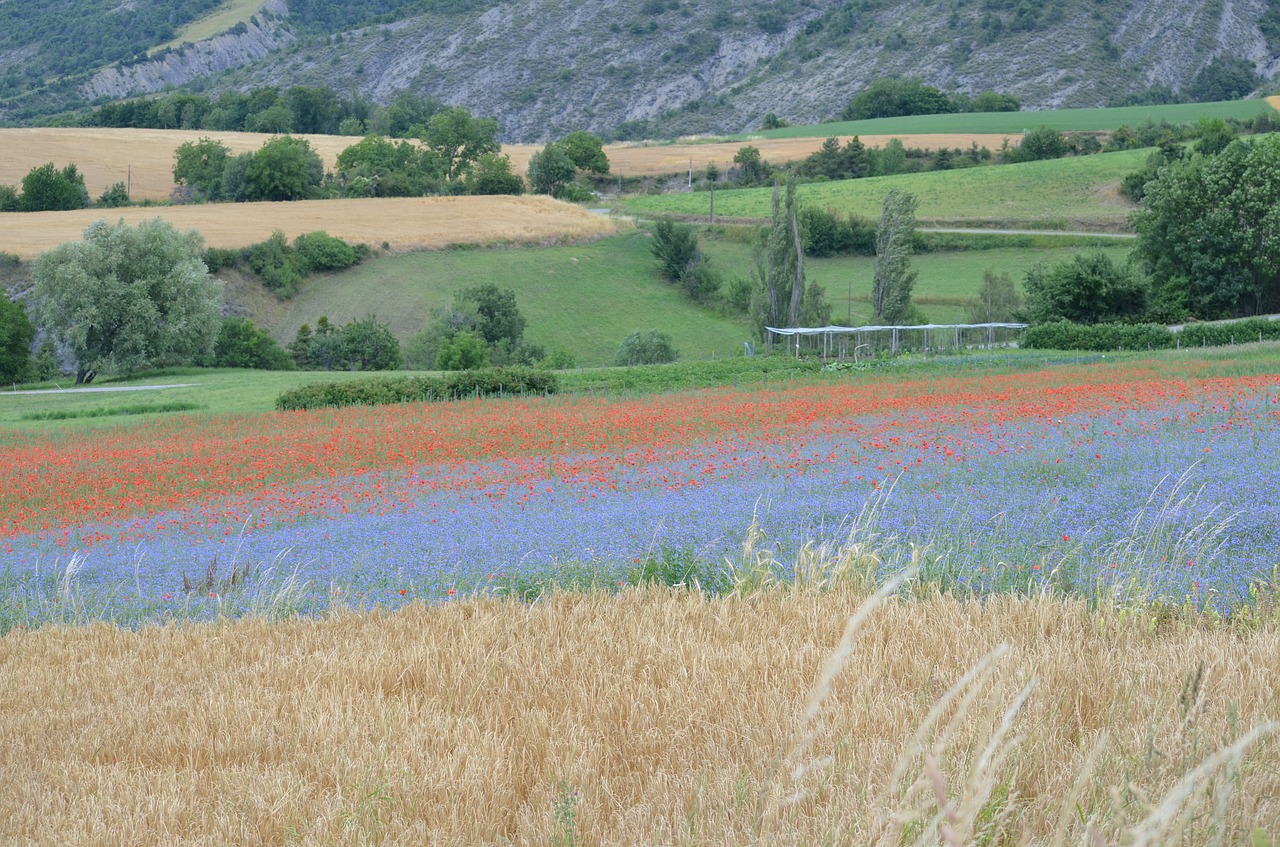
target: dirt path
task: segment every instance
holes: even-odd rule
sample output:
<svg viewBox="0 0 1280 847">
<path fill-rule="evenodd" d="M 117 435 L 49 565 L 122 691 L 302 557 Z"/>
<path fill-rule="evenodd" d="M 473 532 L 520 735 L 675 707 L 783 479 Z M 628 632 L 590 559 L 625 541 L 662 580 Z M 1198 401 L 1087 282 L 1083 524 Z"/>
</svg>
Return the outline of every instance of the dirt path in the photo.
<svg viewBox="0 0 1280 847">
<path fill-rule="evenodd" d="M 0 396 L 10 396 L 79 393 L 98 393 L 143 391 L 190 387 L 200 385 L 197 383 L 189 383 L 185 384 L 167 384 L 138 386 L 88 387 L 44 389 L 0 392 Z"/>
</svg>

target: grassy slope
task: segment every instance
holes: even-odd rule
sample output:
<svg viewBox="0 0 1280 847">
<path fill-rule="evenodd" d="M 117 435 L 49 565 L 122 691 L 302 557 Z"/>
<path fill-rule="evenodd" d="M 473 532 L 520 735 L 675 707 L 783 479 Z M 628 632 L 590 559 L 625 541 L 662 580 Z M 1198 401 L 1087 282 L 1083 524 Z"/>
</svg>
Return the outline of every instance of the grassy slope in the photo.
<svg viewBox="0 0 1280 847">
<path fill-rule="evenodd" d="M 894 186 L 913 193 L 920 199 L 918 214 L 921 219 L 1008 222 L 1048 226 L 1122 226 L 1133 206 L 1116 192 L 1120 179 L 1141 167 L 1151 151 L 1139 150 L 1046 161 L 803 185 L 798 192 L 804 203 L 877 218 L 884 195 Z M 639 196 L 623 204 L 627 211 L 646 214 L 708 215 L 709 193 Z M 760 218 L 770 215 L 771 188 L 716 192 L 715 211 L 722 216 Z"/>
<path fill-rule="evenodd" d="M 1136 126 L 1146 122 L 1191 123 L 1202 117 L 1247 119 L 1271 107 L 1264 100 L 1240 100 L 1208 103 L 1012 112 L 923 115 L 787 127 L 757 134 L 769 138 L 782 138 L 839 135 L 869 135 L 923 133 L 1007 133 L 1019 135 L 1027 130 L 1047 126 L 1064 131 L 1098 131 L 1113 130 L 1123 125 Z"/>
<path fill-rule="evenodd" d="M 182 28 L 174 39 L 149 51 L 154 53 L 167 47 L 177 47 L 184 43 L 194 43 L 207 39 L 224 32 L 241 22 L 247 22 L 263 5 L 261 0 L 229 0 L 211 14 Z"/>
<path fill-rule="evenodd" d="M 431 309 L 449 303 L 455 290 L 488 283 L 515 290 L 519 307 L 528 320 L 526 336 L 535 343 L 571 351 L 581 367 L 610 364 L 619 342 L 632 330 L 657 328 L 670 333 L 684 358 L 701 359 L 734 355 L 748 335 L 743 324 L 692 305 L 683 294 L 661 281 L 644 232 L 636 231 L 578 246 L 542 248 L 432 251 L 388 257 L 343 274 L 314 279 L 288 304 L 257 300 L 253 315 L 283 341 L 291 341 L 300 323 L 314 324 L 321 314 L 340 324 L 373 313 L 387 321 L 403 342 L 429 322 Z"/>
</svg>

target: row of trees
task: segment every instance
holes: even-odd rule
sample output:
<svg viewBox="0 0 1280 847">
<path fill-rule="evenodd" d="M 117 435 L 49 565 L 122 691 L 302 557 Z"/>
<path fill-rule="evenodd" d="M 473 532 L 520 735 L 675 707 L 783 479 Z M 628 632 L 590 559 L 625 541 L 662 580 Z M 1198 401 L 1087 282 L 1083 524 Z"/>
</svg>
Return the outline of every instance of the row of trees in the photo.
<svg viewBox="0 0 1280 847">
<path fill-rule="evenodd" d="M 84 125 L 101 127 L 262 132 L 273 134 L 320 134 L 362 136 L 368 133 L 404 138 L 420 136 L 433 116 L 450 108 L 440 99 L 402 92 L 388 105 L 382 106 L 353 94 L 341 96 L 326 86 L 295 86 L 282 90 L 275 87 L 259 87 L 248 92 L 228 91 L 216 97 L 187 93 L 174 93 L 157 97 L 117 101 L 99 106 L 78 122 Z"/>
</svg>

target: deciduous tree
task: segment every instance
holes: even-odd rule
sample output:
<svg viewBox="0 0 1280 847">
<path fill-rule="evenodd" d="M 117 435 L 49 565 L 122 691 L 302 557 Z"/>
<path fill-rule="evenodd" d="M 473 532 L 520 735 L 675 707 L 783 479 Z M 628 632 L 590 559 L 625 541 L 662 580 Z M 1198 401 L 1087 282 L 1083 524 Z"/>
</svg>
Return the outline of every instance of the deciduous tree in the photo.
<svg viewBox="0 0 1280 847">
<path fill-rule="evenodd" d="M 911 245 L 916 225 L 917 198 L 912 194 L 895 188 L 890 190 L 884 199 L 876 239 L 876 256 L 872 295 L 873 320 L 878 324 L 895 325 L 914 322 L 918 314 L 911 301 L 911 294 L 917 274 L 910 266 Z"/>
<path fill-rule="evenodd" d="M 183 233 L 158 217 L 134 227 L 98 221 L 85 229 L 83 241 L 64 244 L 40 256 L 33 265 L 35 315 L 38 323 L 70 351 L 77 364 L 77 382 L 82 382 L 89 369 L 130 371 L 146 367 L 189 363 L 204 359 L 211 351 L 218 332 L 222 292 L 200 258 L 204 240 L 194 231 Z"/>
</svg>

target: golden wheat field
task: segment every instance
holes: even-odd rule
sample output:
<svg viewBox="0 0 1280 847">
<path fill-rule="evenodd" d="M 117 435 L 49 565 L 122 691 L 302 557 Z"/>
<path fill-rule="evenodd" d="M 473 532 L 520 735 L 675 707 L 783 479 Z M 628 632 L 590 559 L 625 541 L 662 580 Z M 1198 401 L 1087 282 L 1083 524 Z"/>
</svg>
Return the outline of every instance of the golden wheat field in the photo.
<svg viewBox="0 0 1280 847">
<path fill-rule="evenodd" d="M 99 209 L 58 212 L 18 213 L 4 214 L 0 234 L 0 249 L 28 260 L 64 242 L 80 240 L 84 229 L 96 219 L 121 220 L 131 224 L 159 216 L 182 230 L 197 229 L 210 247 L 233 249 L 261 241 L 278 229 L 291 239 L 302 233 L 322 230 L 353 243 L 364 242 L 376 247 L 385 242 L 394 251 L 442 248 L 452 244 L 531 243 L 592 238 L 615 233 L 617 224 L 608 218 L 547 197 L 469 196 L 449 197 L 355 199 Z"/>
<path fill-rule="evenodd" d="M 1280 741 L 1266 722 L 1280 716 L 1280 631 L 1273 625 L 1232 633 L 1158 617 L 1088 610 L 1083 602 L 1003 597 L 967 602 L 936 596 L 889 600 L 872 609 L 850 591 L 772 591 L 723 599 L 672 589 L 628 589 L 619 594 L 557 593 L 530 605 L 495 599 L 470 599 L 390 614 L 345 612 L 324 620 L 241 621 L 127 631 L 105 625 L 12 632 L 0 640 L 0 843 L 45 845 L 254 844 L 624 845 L 683 844 L 1207 844 L 1217 825 L 1222 844 L 1266 845 L 1280 828 Z"/>
<path fill-rule="evenodd" d="M 174 152 L 180 144 L 208 137 L 221 141 L 236 154 L 258 150 L 271 136 L 265 134 L 203 131 L 93 128 L 0 128 L 0 184 L 17 186 L 27 171 L 51 161 L 60 168 L 73 161 L 85 177 L 86 187 L 95 198 L 116 181 L 129 184 L 133 200 L 167 201 L 174 187 L 172 175 Z M 778 163 L 801 159 L 819 148 L 823 139 L 798 138 L 794 139 L 761 139 L 745 142 L 648 145 L 609 145 L 605 148 L 614 172 L 628 177 L 659 176 L 685 171 L 691 164 L 698 170 L 715 161 L 723 170 L 731 166 L 734 154 L 747 143 L 760 149 L 764 158 Z M 906 146 L 935 149 L 941 146 L 967 148 L 971 142 L 997 150 L 1006 135 L 924 135 L 900 137 Z M 340 136 L 302 135 L 319 154 L 327 169 L 332 169 L 339 153 L 360 139 Z M 512 145 L 502 147 L 518 171 L 524 174 L 530 158 L 541 146 Z M 867 136 L 862 139 L 869 147 L 886 144 L 889 136 Z"/>
</svg>

